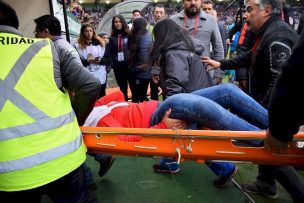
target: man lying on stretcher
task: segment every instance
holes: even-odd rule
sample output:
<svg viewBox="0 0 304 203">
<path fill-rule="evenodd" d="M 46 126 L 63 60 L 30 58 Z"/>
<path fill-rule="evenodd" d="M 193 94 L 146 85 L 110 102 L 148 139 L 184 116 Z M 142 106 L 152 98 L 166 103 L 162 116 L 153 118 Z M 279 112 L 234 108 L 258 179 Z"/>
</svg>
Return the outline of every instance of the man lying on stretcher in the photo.
<svg viewBox="0 0 304 203">
<path fill-rule="evenodd" d="M 186 125 L 192 124 L 196 124 L 202 127 L 219 130 L 248 131 L 259 131 L 268 127 L 268 111 L 236 86 L 229 83 L 223 84 L 203 89 L 190 93 L 183 93 L 174 95 L 162 102 L 152 100 L 141 103 L 136 103 L 124 102 L 124 98 L 122 92 L 115 92 L 102 98 L 97 101 L 94 109 L 91 113 L 86 121 L 85 125 L 89 126 L 110 127 L 143 128 L 170 128 L 174 127 L 179 128 L 185 128 Z M 233 163 L 212 162 L 206 163 L 219 178 L 215 182 L 215 186 L 222 187 L 228 182 L 237 171 L 237 167 Z M 135 142 L 140 140 L 142 136 L 120 135 L 118 138 L 125 141 Z M 153 169 L 158 168 L 160 164 L 155 164 Z M 172 169 L 168 166 L 170 171 Z"/>
</svg>

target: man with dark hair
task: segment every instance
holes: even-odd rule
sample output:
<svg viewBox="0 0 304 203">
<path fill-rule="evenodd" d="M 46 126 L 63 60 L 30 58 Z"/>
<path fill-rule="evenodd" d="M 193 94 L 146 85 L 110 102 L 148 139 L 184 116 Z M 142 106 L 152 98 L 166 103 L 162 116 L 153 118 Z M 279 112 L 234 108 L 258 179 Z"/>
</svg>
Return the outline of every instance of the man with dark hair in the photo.
<svg viewBox="0 0 304 203">
<path fill-rule="evenodd" d="M 152 78 L 150 81 L 150 92 L 151 100 L 159 100 L 159 93 L 158 84 L 160 69 L 158 62 L 153 62 L 152 71 L 151 69 Z M 152 15 L 153 13 L 154 23 L 155 24 L 159 21 L 165 18 L 167 18 L 167 12 L 165 6 L 162 4 L 158 4 L 153 8 Z M 148 25 L 148 28 L 150 28 L 151 35 L 154 27 Z M 154 41 L 154 37 L 152 35 L 153 39 Z"/>
<path fill-rule="evenodd" d="M 134 19 L 140 17 L 142 17 L 142 15 L 140 11 L 136 9 L 132 11 L 132 18 L 128 24 L 128 26 L 131 31 L 132 28 L 132 24 Z"/>
<path fill-rule="evenodd" d="M 138 17 L 141 17 L 141 12 L 138 10 L 136 9 L 132 11 L 133 16 L 133 20 L 134 19 Z"/>
<path fill-rule="evenodd" d="M 60 61 L 56 50 L 51 40 L 25 38 L 18 31 L 18 18 L 13 8 L 0 0 L 0 38 L 5 39 L 0 46 L 0 59 L 1 63 L 0 82 L 1 93 L 0 98 L 0 116 L 1 120 L 0 131 L 0 146 L 1 150 L 0 157 L 0 195 L 2 199 L 7 199 L 11 202 L 41 202 L 41 197 L 45 194 L 56 203 L 61 202 L 97 202 L 96 196 L 84 187 L 84 168 L 83 164 L 86 158 L 86 148 L 82 140 L 82 136 L 79 126 L 83 124 L 86 118 L 92 109 L 98 95 L 100 87 L 98 80 L 89 73 L 78 63 L 73 61 L 74 57 L 67 52 L 64 65 Z M 65 89 L 75 92 L 75 97 L 72 104 Z"/>
<path fill-rule="evenodd" d="M 36 22 L 36 27 L 35 32 L 43 32 L 46 28 L 50 34 L 54 36 L 61 36 L 61 28 L 60 21 L 55 17 L 51 15 L 44 15 L 36 19 L 34 19 L 35 24 Z"/>
<path fill-rule="evenodd" d="M 225 23 L 223 21 L 219 21 L 218 19 L 216 10 L 214 8 L 214 2 L 211 0 L 202 0 L 202 10 L 206 12 L 208 14 L 212 16 L 214 16 L 217 21 L 221 37 L 223 45 L 224 51 L 224 56 L 226 57 L 227 52 L 226 35 Z"/>
<path fill-rule="evenodd" d="M 204 51 L 202 55 L 206 56 L 210 56 L 210 45 L 212 46 L 213 56 L 214 60 L 220 60 L 224 58 L 224 51 L 220 34 L 217 24 L 216 19 L 202 11 L 200 6 L 202 5 L 201 0 L 183 0 L 184 9 L 179 13 L 175 15 L 171 16 L 171 19 L 175 21 L 179 25 L 187 30 L 191 35 L 204 43 Z"/>
<path fill-rule="evenodd" d="M 59 58 L 61 64 L 65 64 L 66 56 L 69 52 L 75 59 L 74 61 L 80 63 L 82 67 L 81 60 L 76 49 L 69 43 L 61 37 L 61 28 L 60 21 L 55 17 L 51 15 L 45 15 L 33 20 L 36 24 L 35 32 L 37 38 L 48 38 L 53 41 L 58 54 Z M 100 177 L 104 176 L 109 169 L 112 165 L 115 159 L 111 155 L 103 154 L 89 154 L 94 156 L 95 160 L 99 162 L 100 168 L 98 173 Z M 93 182 L 93 178 L 89 168 L 86 168 L 85 176 L 86 178 L 86 185 L 90 188 L 95 188 L 98 186 Z"/>
<path fill-rule="evenodd" d="M 195 39 L 200 40 L 203 44 L 204 50 L 201 56 L 207 56 L 212 58 L 215 60 L 220 60 L 224 59 L 224 50 L 222 41 L 219 29 L 217 23 L 216 19 L 202 11 L 201 8 L 202 4 L 201 0 L 183 0 L 183 4 L 184 8 L 181 12 L 170 17 L 174 21 L 179 25 L 189 32 Z M 212 78 L 214 84 L 218 84 L 221 80 L 223 76 L 224 72 L 219 69 L 209 71 L 209 73 Z M 212 51 L 212 56 L 210 55 Z"/>
<path fill-rule="evenodd" d="M 16 11 L 13 9 L 8 5 L 2 2 L 0 3 L 2 3 L 1 7 L 2 7 L 0 14 L 1 25 L 4 25 L 13 27 L 17 29 L 18 29 L 19 25 L 19 20 L 17 16 Z"/>
<path fill-rule="evenodd" d="M 154 23 L 157 23 L 158 21 L 167 17 L 167 11 L 164 5 L 162 4 L 157 4 L 153 9 L 152 14 L 153 12 Z"/>
<path fill-rule="evenodd" d="M 54 43 L 55 47 L 57 51 L 61 62 L 65 61 L 65 52 L 69 52 L 81 65 L 81 61 L 77 51 L 71 44 L 61 37 L 61 28 L 60 21 L 55 17 L 51 15 L 44 15 L 40 17 L 33 20 L 36 24 L 35 33 L 35 37 L 40 38 L 47 38 L 51 39 Z"/>
</svg>

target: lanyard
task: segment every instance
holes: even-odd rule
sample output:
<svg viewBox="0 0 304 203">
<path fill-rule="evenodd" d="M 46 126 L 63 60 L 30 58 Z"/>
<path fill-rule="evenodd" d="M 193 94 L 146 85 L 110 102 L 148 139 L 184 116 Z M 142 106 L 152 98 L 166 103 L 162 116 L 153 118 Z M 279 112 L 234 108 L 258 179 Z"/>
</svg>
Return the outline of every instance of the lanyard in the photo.
<svg viewBox="0 0 304 203">
<path fill-rule="evenodd" d="M 199 20 L 199 16 L 197 14 L 195 21 L 195 25 L 194 30 L 192 34 L 192 36 L 196 36 L 198 29 Z M 184 29 L 187 29 L 187 24 L 188 18 L 189 17 L 185 16 L 184 21 Z"/>
<path fill-rule="evenodd" d="M 118 34 L 118 52 L 122 52 L 123 50 L 123 38 L 121 34 Z"/>
</svg>

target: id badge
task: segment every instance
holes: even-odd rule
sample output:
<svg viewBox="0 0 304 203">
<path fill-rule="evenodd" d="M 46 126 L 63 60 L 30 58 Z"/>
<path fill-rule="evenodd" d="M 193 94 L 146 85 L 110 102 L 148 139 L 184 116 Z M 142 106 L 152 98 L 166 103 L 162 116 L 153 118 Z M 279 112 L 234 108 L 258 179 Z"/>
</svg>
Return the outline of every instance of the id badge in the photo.
<svg viewBox="0 0 304 203">
<path fill-rule="evenodd" d="M 124 53 L 122 52 L 118 52 L 118 61 L 124 61 Z"/>
</svg>

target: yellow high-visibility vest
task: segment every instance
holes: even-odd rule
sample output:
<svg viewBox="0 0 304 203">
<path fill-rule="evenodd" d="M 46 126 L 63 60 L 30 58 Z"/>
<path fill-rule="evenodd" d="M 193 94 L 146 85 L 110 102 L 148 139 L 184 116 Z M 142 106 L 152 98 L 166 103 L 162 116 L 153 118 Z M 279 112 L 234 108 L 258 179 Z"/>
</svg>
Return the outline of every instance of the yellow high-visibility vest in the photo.
<svg viewBox="0 0 304 203">
<path fill-rule="evenodd" d="M 35 39 L 25 38 L 14 34 L 4 33 L 0 33 L 0 59 L 1 63 L 0 74 L 0 191 L 20 191 L 35 188 L 47 184 L 60 178 L 79 167 L 84 161 L 86 157 L 86 148 L 82 141 L 82 135 L 78 125 L 76 117 L 72 109 L 68 95 L 59 90 L 55 83 L 54 76 L 53 59 L 50 41 L 45 39 Z"/>
</svg>

